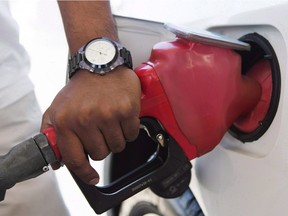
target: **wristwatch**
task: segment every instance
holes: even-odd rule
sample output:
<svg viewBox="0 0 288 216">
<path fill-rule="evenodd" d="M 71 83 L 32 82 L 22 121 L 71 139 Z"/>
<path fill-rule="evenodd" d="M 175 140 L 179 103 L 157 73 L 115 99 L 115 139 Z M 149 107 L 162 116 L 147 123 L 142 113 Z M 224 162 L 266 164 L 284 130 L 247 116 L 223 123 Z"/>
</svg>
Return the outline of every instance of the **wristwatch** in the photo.
<svg viewBox="0 0 288 216">
<path fill-rule="evenodd" d="M 101 38 L 96 38 L 90 41 L 85 45 L 79 49 L 77 53 L 68 60 L 68 74 L 70 79 L 79 69 L 85 69 L 93 73 L 103 75 L 111 71 L 115 68 L 120 65 L 124 65 L 131 69 L 132 69 L 132 60 L 130 52 L 124 47 L 118 43 L 108 38 L 100 37 Z"/>
</svg>

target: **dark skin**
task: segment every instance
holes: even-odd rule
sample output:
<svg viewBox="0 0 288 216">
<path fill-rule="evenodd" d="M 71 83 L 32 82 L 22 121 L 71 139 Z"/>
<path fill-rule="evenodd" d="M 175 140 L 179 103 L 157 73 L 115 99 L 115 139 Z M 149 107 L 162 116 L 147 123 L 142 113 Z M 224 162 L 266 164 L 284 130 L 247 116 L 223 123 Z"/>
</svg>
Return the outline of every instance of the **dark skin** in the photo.
<svg viewBox="0 0 288 216">
<path fill-rule="evenodd" d="M 97 75 L 84 70 L 80 70 L 76 73 L 62 90 L 58 93 L 50 106 L 43 115 L 42 125 L 41 130 L 51 126 L 55 129 L 58 147 L 61 153 L 62 159 L 64 164 L 86 183 L 94 185 L 98 183 L 99 179 L 99 175 L 89 163 L 85 156 L 85 151 L 94 160 L 102 160 L 112 152 L 115 153 L 120 152 L 125 148 L 126 140 L 133 140 L 138 136 L 140 120 L 139 122 L 141 88 L 139 80 L 136 74 L 130 69 L 124 66 L 120 66 L 103 76 Z M 111 13 L 109 1 L 58 1 L 59 6 L 61 13 L 68 43 L 71 53 L 75 53 L 79 48 L 92 39 L 98 37 L 107 37 L 117 41 L 118 40 L 117 33 Z M 60 165 L 54 164 L 52 168 L 57 169 Z"/>
</svg>

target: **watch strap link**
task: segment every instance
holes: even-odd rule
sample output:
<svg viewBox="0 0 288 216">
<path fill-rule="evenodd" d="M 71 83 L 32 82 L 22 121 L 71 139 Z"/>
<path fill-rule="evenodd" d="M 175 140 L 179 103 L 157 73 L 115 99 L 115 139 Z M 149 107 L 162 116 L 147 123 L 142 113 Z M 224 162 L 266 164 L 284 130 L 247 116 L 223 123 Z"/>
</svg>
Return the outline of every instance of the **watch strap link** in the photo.
<svg viewBox="0 0 288 216">
<path fill-rule="evenodd" d="M 123 64 L 128 67 L 128 68 L 133 69 L 133 66 L 132 59 L 130 51 L 129 51 L 124 47 L 118 52 L 120 52 L 120 56 L 123 58 L 124 62 Z"/>
<path fill-rule="evenodd" d="M 83 59 L 82 55 L 81 55 L 78 51 L 77 54 L 72 56 L 72 57 L 69 58 L 68 63 L 69 79 L 73 76 L 76 71 L 80 68 L 79 65 L 80 63 Z"/>
</svg>

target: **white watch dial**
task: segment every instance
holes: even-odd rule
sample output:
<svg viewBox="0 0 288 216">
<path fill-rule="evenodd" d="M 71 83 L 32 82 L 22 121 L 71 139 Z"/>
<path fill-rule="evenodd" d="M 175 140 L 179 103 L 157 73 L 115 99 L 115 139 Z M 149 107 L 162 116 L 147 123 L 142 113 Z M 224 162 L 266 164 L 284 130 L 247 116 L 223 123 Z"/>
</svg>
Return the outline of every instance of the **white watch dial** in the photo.
<svg viewBox="0 0 288 216">
<path fill-rule="evenodd" d="M 93 64 L 98 65 L 103 65 L 107 64 L 113 60 L 116 54 L 116 49 L 112 43 L 108 41 L 104 40 L 97 40 L 99 41 L 95 41 L 88 45 L 85 50 L 85 56 L 87 60 Z"/>
</svg>

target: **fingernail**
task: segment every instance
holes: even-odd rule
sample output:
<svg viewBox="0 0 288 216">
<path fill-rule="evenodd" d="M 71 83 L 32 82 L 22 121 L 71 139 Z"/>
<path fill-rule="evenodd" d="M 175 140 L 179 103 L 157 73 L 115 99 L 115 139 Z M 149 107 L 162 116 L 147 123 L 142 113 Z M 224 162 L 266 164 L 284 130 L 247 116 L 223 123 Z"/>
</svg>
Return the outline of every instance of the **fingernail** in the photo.
<svg viewBox="0 0 288 216">
<path fill-rule="evenodd" d="M 95 185 L 99 183 L 99 178 L 95 178 L 89 181 L 90 186 L 91 185 Z"/>
</svg>

